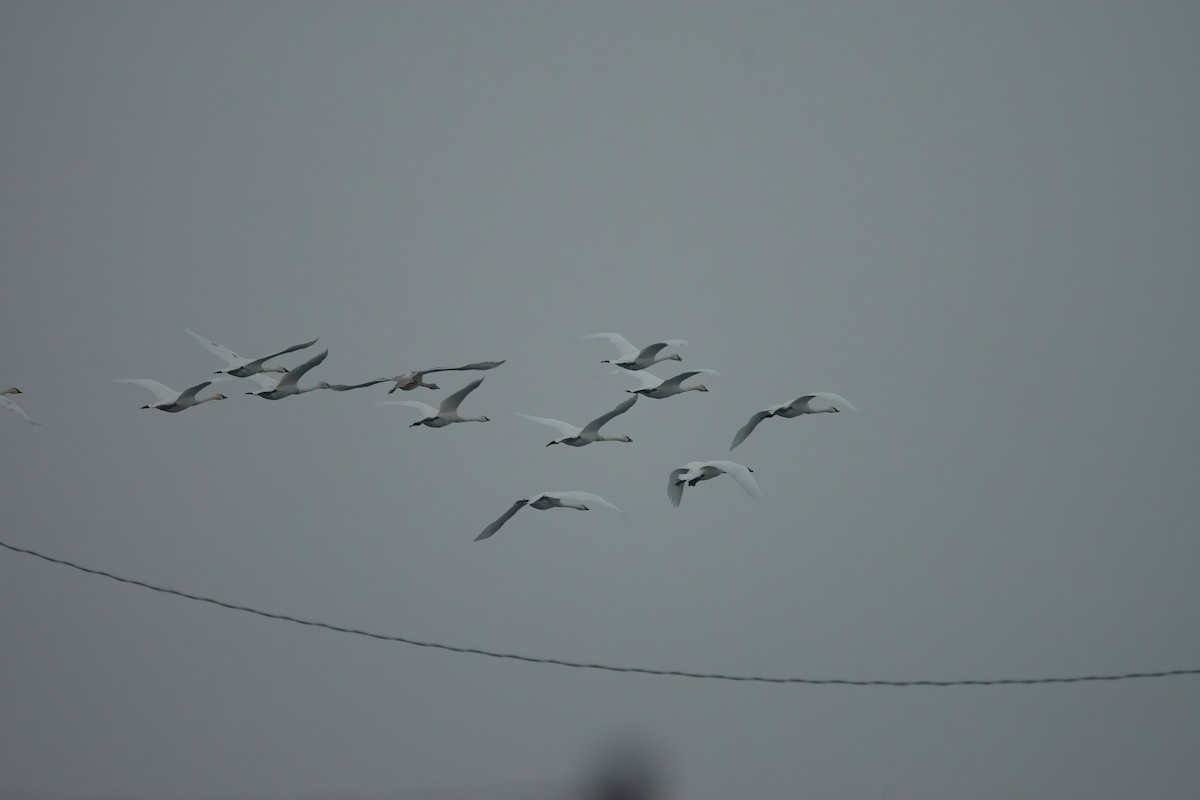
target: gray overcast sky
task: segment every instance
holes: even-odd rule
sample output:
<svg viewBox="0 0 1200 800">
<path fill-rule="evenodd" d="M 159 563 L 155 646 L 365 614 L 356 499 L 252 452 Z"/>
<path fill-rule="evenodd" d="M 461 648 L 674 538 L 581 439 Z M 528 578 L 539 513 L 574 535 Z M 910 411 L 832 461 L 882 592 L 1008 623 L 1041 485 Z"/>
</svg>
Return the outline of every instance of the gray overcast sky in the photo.
<svg viewBox="0 0 1200 800">
<path fill-rule="evenodd" d="M 1200 508 L 1196 344 L 1200 337 L 1200 7 L 1190 2 L 487 3 L 38 3 L 0 6 L 0 237 L 4 264 L 0 380 L 42 427 L 1 414 L 3 539 L 114 572 L 266 609 L 407 636 L 568 659 L 705 671 L 884 679 L 1002 678 L 1196 667 Z M 415 797 L 429 791 L 558 786 L 578 778 L 600 743 L 622 731 L 654 744 L 673 798 L 1194 798 L 1200 781 L 1200 679 L 982 689 L 868 689 L 747 685 L 583 672 L 408 648 L 278 623 L 153 594 L 0 551 L 0 795 L 12 797 Z M 140 411 L 144 392 L 109 380 L 148 377 L 182 389 L 221 366 L 180 330 L 184 325 L 250 356 L 319 336 L 331 355 L 306 381 L 350 382 L 427 367 L 508 358 L 463 405 L 492 423 L 409 429 L 416 411 L 375 405 L 385 387 L 265 402 L 225 383 L 230 398 L 174 415 Z M 610 346 L 581 336 L 611 329 L 637 342 L 687 337 L 683 366 L 717 368 L 708 393 L 640 402 L 611 427 L 634 443 L 546 449 L 551 433 L 512 411 L 584 422 L 624 398 L 624 378 L 604 374 Z M 865 412 L 766 422 L 732 457 L 753 466 L 766 498 L 755 503 L 727 478 L 689 489 L 677 510 L 665 498 L 667 472 L 685 460 L 727 457 L 729 440 L 754 410 L 816 390 L 839 392 Z M 487 543 L 471 539 L 516 498 L 547 489 L 593 490 L 629 514 L 524 511 Z"/>
</svg>

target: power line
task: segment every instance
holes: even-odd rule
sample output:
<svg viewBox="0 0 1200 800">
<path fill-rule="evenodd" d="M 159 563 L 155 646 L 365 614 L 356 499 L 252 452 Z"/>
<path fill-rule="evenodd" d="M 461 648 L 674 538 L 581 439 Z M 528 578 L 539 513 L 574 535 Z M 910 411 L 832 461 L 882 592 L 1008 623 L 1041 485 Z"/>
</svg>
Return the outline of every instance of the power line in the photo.
<svg viewBox="0 0 1200 800">
<path fill-rule="evenodd" d="M 161 593 L 272 619 L 385 641 L 458 653 L 472 654 L 492 658 L 589 670 L 752 683 L 905 687 L 990 686 L 1077 683 L 1158 678 L 1187 675 L 1200 675 L 1200 669 L 1180 669 L 1163 671 L 1057 677 L 962 680 L 862 680 L 829 678 L 777 677 L 714 673 L 634 667 L 572 661 L 507 653 L 419 640 L 346 627 L 274 613 L 160 586 L 84 566 L 0 541 L 0 547 L 82 572 Z"/>
</svg>

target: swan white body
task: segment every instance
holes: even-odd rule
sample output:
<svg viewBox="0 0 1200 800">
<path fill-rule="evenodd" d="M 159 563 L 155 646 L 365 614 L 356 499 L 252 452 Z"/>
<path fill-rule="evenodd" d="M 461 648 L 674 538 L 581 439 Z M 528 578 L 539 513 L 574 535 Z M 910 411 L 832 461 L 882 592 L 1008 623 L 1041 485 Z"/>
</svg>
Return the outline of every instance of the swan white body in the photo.
<svg viewBox="0 0 1200 800">
<path fill-rule="evenodd" d="M 25 421 L 33 425 L 39 425 L 40 423 L 34 421 L 14 402 L 8 399 L 5 395 L 13 395 L 24 393 L 16 387 L 12 387 L 0 392 L 0 408 L 4 408 L 17 414 L 22 417 Z"/>
<path fill-rule="evenodd" d="M 708 369 L 701 369 L 686 371 L 666 379 L 661 379 L 645 371 L 628 369 L 618 366 L 620 373 L 637 380 L 640 385 L 638 389 L 626 391 L 656 399 L 661 399 L 690 391 L 708 392 L 707 387 L 701 384 L 687 387 L 682 386 L 682 382 L 693 376 L 701 374 L 719 377 L 718 373 L 714 370 Z"/>
<path fill-rule="evenodd" d="M 263 391 L 245 393 L 249 395 L 254 395 L 271 400 L 276 400 L 313 391 L 323 387 L 317 385 L 301 388 L 297 383 L 303 375 L 323 361 L 330 352 L 326 349 L 299 366 L 289 371 L 273 386 L 269 386 L 270 378 L 257 374 L 253 374 L 249 376 L 263 386 Z"/>
<path fill-rule="evenodd" d="M 564 508 L 585 511 L 594 508 L 603 508 L 624 514 L 619 508 L 595 494 L 578 491 L 549 491 L 515 501 L 504 514 L 485 528 L 474 540 L 477 541 L 489 538 L 494 534 L 523 507 L 528 506 L 535 509 L 544 510 L 555 508 Z"/>
<path fill-rule="evenodd" d="M 185 328 L 184 331 L 194 338 L 200 345 L 227 363 L 226 369 L 219 370 L 214 374 L 226 374 L 236 377 L 246 377 L 263 372 L 288 373 L 287 368 L 280 366 L 268 367 L 264 366 L 264 362 L 276 357 L 312 346 L 318 339 L 306 343 L 298 344 L 272 354 L 256 359 L 251 359 L 240 357 L 228 348 Z"/>
<path fill-rule="evenodd" d="M 457 410 L 459 405 L 466 396 L 483 382 L 483 377 L 468 384 L 456 392 L 446 397 L 436 409 L 429 405 L 419 401 L 378 401 L 377 405 L 400 405 L 416 408 L 426 416 L 416 422 L 412 423 L 409 427 L 423 425 L 433 428 L 440 428 L 457 422 L 490 421 L 487 416 L 471 417 L 462 417 Z"/>
<path fill-rule="evenodd" d="M 639 349 L 619 334 L 609 332 L 588 335 L 584 338 L 604 338 L 611 342 L 619 352 L 617 358 L 600 362 L 609 363 L 632 370 L 640 370 L 662 361 L 670 360 L 681 361 L 682 357 L 674 353 L 662 353 L 667 347 L 676 348 L 686 345 L 688 341 L 680 339 L 670 339 L 655 343 Z"/>
<path fill-rule="evenodd" d="M 803 395 L 790 403 L 771 406 L 754 414 L 746 424 L 735 434 L 730 449 L 734 449 L 750 435 L 760 422 L 767 418 L 775 416 L 787 418 L 791 418 L 807 414 L 838 413 L 842 411 L 857 412 L 856 408 L 838 394 L 817 392 Z"/>
<path fill-rule="evenodd" d="M 571 446 L 580 447 L 595 442 L 608 441 L 631 442 L 631 438 L 626 435 L 618 436 L 608 436 L 598 433 L 601 427 L 615 417 L 626 412 L 633 406 L 637 399 L 636 394 L 605 414 L 580 427 L 555 419 L 538 417 L 515 412 L 518 416 L 533 422 L 555 428 L 561 432 L 561 438 L 548 442 L 547 447 L 556 444 L 566 444 Z"/>
<path fill-rule="evenodd" d="M 672 504 L 679 507 L 685 485 L 694 487 L 699 482 L 712 479 L 722 474 L 728 474 L 735 479 L 742 488 L 755 499 L 762 499 L 762 494 L 752 475 L 753 470 L 739 463 L 725 460 L 688 462 L 670 473 L 668 488 L 668 496 Z"/>
<path fill-rule="evenodd" d="M 199 404 L 212 400 L 227 399 L 223 394 L 215 394 L 201 399 L 197 399 L 198 392 L 212 383 L 212 381 L 206 381 L 186 389 L 182 392 L 178 392 L 156 381 L 148 379 L 114 379 L 114 382 L 132 384 L 139 386 L 155 395 L 156 399 L 155 403 L 142 406 L 141 409 L 156 409 L 171 413 L 177 413 Z"/>
<path fill-rule="evenodd" d="M 505 360 L 498 361 L 480 362 L 453 368 L 441 368 L 409 372 L 389 379 L 395 382 L 395 386 L 388 390 L 389 395 L 398 390 L 403 391 L 409 391 L 421 387 L 432 389 L 439 389 L 438 385 L 424 382 L 424 376 L 432 373 L 451 371 L 477 371 L 493 369 L 505 363 Z"/>
</svg>

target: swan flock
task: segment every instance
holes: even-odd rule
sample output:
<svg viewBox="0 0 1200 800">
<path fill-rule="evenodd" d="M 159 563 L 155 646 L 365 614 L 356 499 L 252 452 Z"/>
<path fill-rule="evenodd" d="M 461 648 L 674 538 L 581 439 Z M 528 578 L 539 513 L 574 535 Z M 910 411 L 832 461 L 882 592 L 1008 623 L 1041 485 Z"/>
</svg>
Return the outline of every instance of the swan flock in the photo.
<svg viewBox="0 0 1200 800">
<path fill-rule="evenodd" d="M 300 380 L 327 360 L 328 347 L 292 368 L 265 362 L 312 347 L 316 338 L 255 358 L 245 358 L 192 330 L 184 329 L 200 346 L 226 363 L 216 376 L 178 391 L 149 378 L 117 378 L 113 382 L 134 385 L 150 393 L 154 400 L 140 407 L 176 414 L 211 401 L 229 399 L 218 391 L 202 397 L 200 393 L 215 382 L 245 379 L 259 387 L 244 394 L 274 401 L 318 391 L 351 392 L 390 382 L 387 394 L 418 389 L 439 390 L 438 384 L 426 382 L 426 376 L 439 373 L 492 371 L 507 362 L 503 360 L 474 362 L 461 366 L 418 370 L 351 383 L 320 382 L 301 387 Z M 674 351 L 688 343 L 683 339 L 664 339 L 639 348 L 615 332 L 588 334 L 587 339 L 605 339 L 617 349 L 617 356 L 600 362 L 615 367 L 614 373 L 637 382 L 637 388 L 623 390 L 631 396 L 581 426 L 557 419 L 513 412 L 517 417 L 556 430 L 557 436 L 544 446 L 561 444 L 576 448 L 603 442 L 633 443 L 627 434 L 603 434 L 600 429 L 632 410 L 640 397 L 661 400 L 692 392 L 708 393 L 706 384 L 684 384 L 697 376 L 720 377 L 714 369 L 694 368 L 663 378 L 648 372 L 650 367 L 683 359 Z M 754 500 L 764 498 L 752 468 L 738 462 L 718 459 L 687 462 L 669 471 L 667 494 L 672 507 L 680 507 L 685 489 L 727 474 Z M 729 450 L 737 448 L 767 419 L 859 411 L 842 396 L 828 392 L 810 392 L 787 403 L 767 406 L 756 412 L 734 434 Z M 519 499 L 475 537 L 476 541 L 489 539 L 522 508 L 621 511 L 618 507 L 593 492 L 571 491 L 546 491 Z M 422 416 L 408 427 L 442 428 L 461 422 L 491 422 L 488 416 L 459 414 L 459 406 L 485 382 L 481 376 L 445 396 L 437 407 L 415 400 L 380 400 L 375 404 L 415 408 Z M 9 396 L 25 394 L 14 386 L 0 393 L 0 406 L 38 426 Z"/>
</svg>

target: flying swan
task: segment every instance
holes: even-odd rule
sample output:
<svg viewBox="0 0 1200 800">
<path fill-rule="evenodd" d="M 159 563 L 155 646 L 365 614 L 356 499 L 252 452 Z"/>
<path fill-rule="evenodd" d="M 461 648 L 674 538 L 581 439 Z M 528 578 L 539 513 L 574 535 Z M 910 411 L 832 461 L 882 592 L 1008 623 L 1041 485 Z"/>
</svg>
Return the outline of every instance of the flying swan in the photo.
<svg viewBox="0 0 1200 800">
<path fill-rule="evenodd" d="M 228 399 L 222 394 L 215 394 L 201 399 L 197 399 L 198 392 L 212 383 L 212 381 L 206 381 L 186 389 L 182 392 L 178 392 L 156 381 L 148 379 L 114 379 L 114 382 L 138 385 L 156 395 L 156 403 L 141 406 L 142 409 L 156 409 L 171 413 L 177 413 L 199 404 L 213 400 Z"/>
<path fill-rule="evenodd" d="M 752 475 L 753 469 L 739 463 L 725 460 L 687 462 L 670 473 L 668 488 L 668 496 L 672 504 L 679 507 L 685 485 L 694 487 L 699 482 L 712 479 L 722 474 L 730 474 L 746 492 L 756 499 L 762 499 L 762 494 Z"/>
<path fill-rule="evenodd" d="M 687 387 L 682 386 L 683 381 L 695 375 L 702 374 L 719 377 L 718 373 L 714 370 L 708 369 L 699 369 L 684 372 L 664 380 L 645 371 L 637 370 L 630 370 L 623 367 L 618 367 L 619 372 L 636 380 L 641 384 L 638 389 L 625 391 L 657 399 L 661 399 L 690 391 L 708 392 L 707 387 L 701 384 Z"/>
<path fill-rule="evenodd" d="M 807 414 L 838 413 L 843 410 L 857 412 L 856 408 L 838 394 L 818 392 L 804 395 L 789 403 L 771 406 L 754 414 L 750 419 L 734 436 L 730 449 L 734 449 L 750 435 L 760 422 L 767 418 L 775 416 L 787 418 L 791 418 Z"/>
<path fill-rule="evenodd" d="M 564 508 L 585 511 L 595 507 L 604 508 L 624 514 L 619 508 L 595 494 L 579 491 L 549 491 L 515 501 L 505 513 L 489 525 L 476 537 L 475 541 L 484 540 L 492 536 L 523 507 L 528 506 L 535 509 L 544 510 L 555 508 Z"/>
<path fill-rule="evenodd" d="M 603 415 L 593 420 L 581 428 L 560 420 L 538 417 L 516 412 L 516 415 L 530 421 L 555 428 L 561 433 L 562 438 L 553 440 L 546 445 L 565 444 L 576 447 L 580 447 L 595 442 L 607 441 L 632 442 L 628 435 L 608 436 L 598 433 L 601 427 L 615 417 L 628 411 L 638 399 L 636 394 Z"/>
<path fill-rule="evenodd" d="M 12 387 L 0 392 L 0 406 L 6 409 L 14 412 L 33 425 L 40 425 L 40 423 L 34 421 L 14 402 L 8 399 L 5 395 L 13 395 L 24 393 L 16 387 Z"/>
<path fill-rule="evenodd" d="M 464 417 L 459 415 L 457 409 L 462 400 L 483 382 L 483 378 L 479 378 L 461 389 L 445 398 L 437 409 L 420 401 L 377 401 L 377 405 L 400 405 L 416 408 L 426 416 L 416 422 L 412 423 L 409 427 L 423 425 L 433 428 L 439 428 L 454 423 L 476 421 L 491 421 L 487 416 L 471 417 Z"/>
<path fill-rule="evenodd" d="M 601 362 L 636 370 L 644 369 L 658 362 L 669 360 L 681 361 L 682 357 L 675 353 L 665 354 L 660 351 L 668 347 L 676 348 L 687 344 L 687 340 L 677 339 L 669 339 L 649 345 L 639 350 L 620 334 L 609 332 L 588 335 L 583 338 L 604 338 L 611 342 L 618 351 L 617 359 L 605 360 Z"/>
<path fill-rule="evenodd" d="M 215 374 L 226 374 L 236 377 L 245 377 L 264 372 L 287 373 L 288 369 L 281 366 L 265 367 L 264 362 L 276 357 L 312 346 L 318 339 L 295 345 L 275 353 L 256 359 L 248 359 L 239 356 L 229 349 L 190 330 L 185 328 L 184 331 L 194 338 L 200 345 L 226 362 L 227 368 L 215 372 Z"/>
</svg>

